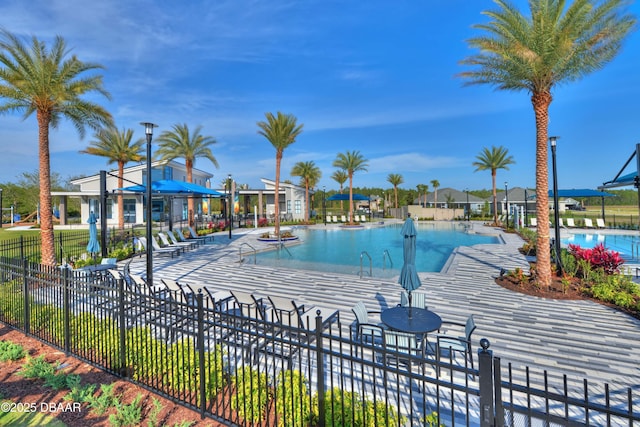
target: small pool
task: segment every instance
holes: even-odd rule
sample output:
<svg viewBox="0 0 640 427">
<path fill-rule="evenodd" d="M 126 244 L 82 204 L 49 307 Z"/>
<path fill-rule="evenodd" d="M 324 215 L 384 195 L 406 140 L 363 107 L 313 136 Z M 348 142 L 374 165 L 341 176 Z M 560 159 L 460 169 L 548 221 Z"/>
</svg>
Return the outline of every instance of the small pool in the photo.
<svg viewBox="0 0 640 427">
<path fill-rule="evenodd" d="M 623 258 L 628 259 L 633 258 L 633 254 L 637 254 L 640 247 L 640 235 L 636 234 L 634 235 L 612 234 L 573 234 L 561 240 L 562 245 L 574 244 L 584 248 L 591 248 L 600 243 L 604 244 L 605 248 L 618 252 Z"/>
<path fill-rule="evenodd" d="M 257 263 L 263 265 L 352 274 L 360 273 L 361 254 L 365 251 L 370 256 L 374 277 L 390 277 L 399 274 L 403 263 L 403 238 L 400 234 L 402 224 L 380 227 L 370 227 L 349 229 L 333 228 L 324 230 L 299 228 L 294 230 L 294 234 L 300 237 L 300 245 L 286 246 L 291 255 L 286 250 L 265 252 L 258 254 Z M 418 232 L 416 243 L 417 254 L 416 259 L 417 270 L 421 272 L 437 272 L 441 270 L 456 247 L 488 243 L 493 244 L 501 242 L 496 236 L 479 235 L 472 232 L 467 232 L 467 224 L 446 224 L 426 223 L 417 225 Z M 367 276 L 369 271 L 369 258 L 363 254 L 363 269 Z"/>
</svg>

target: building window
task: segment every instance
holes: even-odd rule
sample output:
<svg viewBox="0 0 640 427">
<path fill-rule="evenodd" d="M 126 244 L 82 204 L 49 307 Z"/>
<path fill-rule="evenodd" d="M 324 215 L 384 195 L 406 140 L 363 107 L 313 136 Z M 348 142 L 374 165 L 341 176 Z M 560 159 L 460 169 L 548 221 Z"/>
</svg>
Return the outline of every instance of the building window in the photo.
<svg viewBox="0 0 640 427">
<path fill-rule="evenodd" d="M 291 200 L 287 200 L 286 203 L 286 212 L 289 213 L 291 212 Z"/>
<path fill-rule="evenodd" d="M 295 214 L 301 214 L 302 212 L 302 201 L 300 200 L 295 200 Z"/>
<path fill-rule="evenodd" d="M 136 199 L 124 199 L 123 202 L 124 219 L 125 223 L 136 223 Z"/>
<path fill-rule="evenodd" d="M 106 213 L 107 219 L 112 219 L 113 217 L 113 206 L 114 202 L 112 199 L 108 198 L 107 201 L 107 206 L 106 204 L 107 211 Z"/>
</svg>

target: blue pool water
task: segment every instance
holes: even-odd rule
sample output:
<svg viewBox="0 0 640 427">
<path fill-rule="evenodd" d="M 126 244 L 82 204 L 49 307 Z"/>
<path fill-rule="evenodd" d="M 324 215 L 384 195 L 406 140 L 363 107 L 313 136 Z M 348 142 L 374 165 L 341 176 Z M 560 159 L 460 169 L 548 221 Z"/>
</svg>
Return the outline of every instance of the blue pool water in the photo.
<svg viewBox="0 0 640 427">
<path fill-rule="evenodd" d="M 361 252 L 366 251 L 371 258 L 372 268 L 376 277 L 388 277 L 399 274 L 403 261 L 403 237 L 400 233 L 401 224 L 382 227 L 347 229 L 332 228 L 327 230 L 307 229 L 295 229 L 294 234 L 300 238 L 301 244 L 287 247 L 291 255 L 286 250 L 258 253 L 258 264 L 353 274 L 360 273 Z M 423 272 L 436 272 L 441 270 L 456 247 L 499 242 L 497 237 L 464 232 L 466 226 L 458 224 L 441 224 L 427 223 L 417 225 L 418 234 L 416 241 L 417 254 L 416 259 L 417 270 Z M 369 271 L 369 259 L 364 255 L 363 266 L 367 276 Z"/>
<path fill-rule="evenodd" d="M 635 235 L 601 234 L 573 234 L 561 240 L 562 245 L 574 244 L 584 248 L 591 248 L 600 243 L 603 243 L 606 248 L 620 253 L 623 258 L 627 259 L 631 259 L 633 254 L 637 254 L 638 250 L 640 247 L 640 236 L 636 233 Z"/>
</svg>

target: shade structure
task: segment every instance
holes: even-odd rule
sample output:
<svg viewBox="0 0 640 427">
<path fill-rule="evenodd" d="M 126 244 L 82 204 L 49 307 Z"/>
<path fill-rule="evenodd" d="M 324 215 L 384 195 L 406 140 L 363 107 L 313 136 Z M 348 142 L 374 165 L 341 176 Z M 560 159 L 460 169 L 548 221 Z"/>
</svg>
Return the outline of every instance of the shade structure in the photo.
<svg viewBox="0 0 640 427">
<path fill-rule="evenodd" d="M 333 195 L 326 199 L 328 201 L 345 201 L 349 200 L 349 194 L 348 194 L 337 193 Z M 354 193 L 352 199 L 352 200 L 359 201 L 369 200 L 369 197 L 359 194 Z"/>
<path fill-rule="evenodd" d="M 215 197 L 225 197 L 225 195 L 215 190 L 211 189 L 195 184 L 186 182 L 171 180 L 161 180 L 157 181 L 153 181 L 151 187 L 152 193 L 170 195 L 189 195 Z M 135 185 L 117 189 L 118 190 L 140 193 L 146 193 L 146 185 Z"/>
<path fill-rule="evenodd" d="M 398 282 L 408 293 L 409 299 L 409 306 L 411 306 L 411 292 L 422 285 L 418 276 L 415 264 L 417 231 L 414 224 L 414 222 L 409 215 L 401 228 L 401 234 L 403 237 L 403 259 L 404 261 Z"/>
<path fill-rule="evenodd" d="M 89 217 L 88 221 L 89 225 L 89 241 L 86 249 L 88 253 L 96 254 L 101 251 L 100 245 L 98 241 L 97 234 L 97 219 L 93 211 L 91 211 Z"/>
</svg>

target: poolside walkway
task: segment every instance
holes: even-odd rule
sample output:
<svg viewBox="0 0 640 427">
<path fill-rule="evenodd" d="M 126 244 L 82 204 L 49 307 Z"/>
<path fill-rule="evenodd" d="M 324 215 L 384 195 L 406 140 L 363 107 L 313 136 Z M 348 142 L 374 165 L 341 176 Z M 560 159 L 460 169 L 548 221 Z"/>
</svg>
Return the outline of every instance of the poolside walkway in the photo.
<svg viewBox="0 0 640 427">
<path fill-rule="evenodd" d="M 445 320 L 464 321 L 469 314 L 474 314 L 478 328 L 473 336 L 476 347 L 480 338 L 488 338 L 495 356 L 501 357 L 503 366 L 510 363 L 517 369 L 530 368 L 532 376 L 548 372 L 551 381 L 561 386 L 563 373 L 568 375 L 570 384 L 581 384 L 584 377 L 591 383 L 608 383 L 615 390 L 623 386 L 637 389 L 640 385 L 640 320 L 594 302 L 543 299 L 513 292 L 494 284 L 500 268 L 512 269 L 518 266 L 528 271 L 528 262 L 517 250 L 523 243 L 519 236 L 474 222 L 472 230 L 479 233 L 499 235 L 504 243 L 458 248 L 441 273 L 421 273 L 422 286 L 418 291 L 428 293 L 428 306 Z M 197 286 L 206 286 L 214 290 L 237 289 L 265 296 L 269 295 L 287 297 L 306 304 L 319 305 L 340 310 L 340 317 L 348 325 L 355 319 L 350 308 L 361 299 L 370 310 L 383 309 L 399 303 L 401 289 L 396 278 L 360 278 L 355 275 L 267 267 L 253 264 L 246 243 L 259 250 L 269 246 L 255 239 L 265 230 L 235 230 L 231 241 L 225 233 L 216 234 L 215 242 L 174 258 L 154 257 L 154 278 L 158 281 L 162 278 L 174 279 Z M 130 264 L 132 273 L 143 274 L 145 270 L 145 257 L 139 257 Z M 245 263 L 238 262 L 241 247 L 245 258 Z"/>
</svg>

